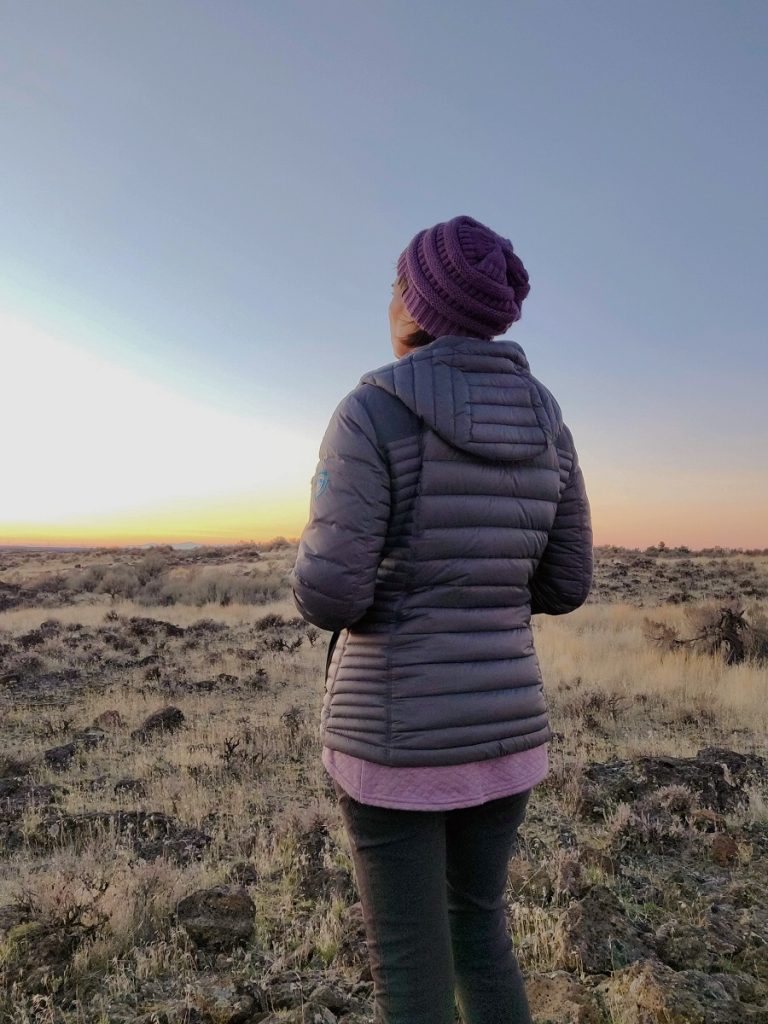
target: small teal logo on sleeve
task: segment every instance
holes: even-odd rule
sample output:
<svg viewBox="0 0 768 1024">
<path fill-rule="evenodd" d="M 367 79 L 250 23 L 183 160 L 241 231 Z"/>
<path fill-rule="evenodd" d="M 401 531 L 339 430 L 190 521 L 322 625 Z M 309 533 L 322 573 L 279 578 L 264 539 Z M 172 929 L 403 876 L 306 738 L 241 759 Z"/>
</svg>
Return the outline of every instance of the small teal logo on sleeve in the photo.
<svg viewBox="0 0 768 1024">
<path fill-rule="evenodd" d="M 329 474 L 328 470 L 324 469 L 317 474 L 315 489 L 315 497 L 319 497 L 327 490 L 329 483 Z"/>
</svg>

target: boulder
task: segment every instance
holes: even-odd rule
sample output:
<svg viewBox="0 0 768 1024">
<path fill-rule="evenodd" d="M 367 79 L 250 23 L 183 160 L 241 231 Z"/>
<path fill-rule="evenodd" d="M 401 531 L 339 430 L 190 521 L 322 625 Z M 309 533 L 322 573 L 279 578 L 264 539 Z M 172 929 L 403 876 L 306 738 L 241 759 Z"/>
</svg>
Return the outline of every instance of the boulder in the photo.
<svg viewBox="0 0 768 1024">
<path fill-rule="evenodd" d="M 332 1011 L 337 1016 L 347 1011 L 350 1007 L 350 998 L 342 989 L 339 985 L 335 985 L 328 982 L 323 982 L 311 991 L 309 997 L 310 1001 L 318 1005 L 326 1007 Z"/>
<path fill-rule="evenodd" d="M 56 771 L 64 771 L 69 768 L 76 753 L 78 748 L 76 743 L 71 742 L 66 744 L 51 748 L 44 752 L 44 758 L 46 765 Z"/>
<path fill-rule="evenodd" d="M 220 885 L 195 892 L 180 901 L 177 906 L 176 915 L 179 924 L 183 926 L 194 943 L 201 948 L 211 950 L 229 949 L 247 942 L 253 934 L 256 907 L 244 887 L 230 885 Z"/>
<path fill-rule="evenodd" d="M 646 756 L 628 760 L 616 759 L 606 762 L 588 764 L 583 770 L 577 802 L 577 812 L 584 817 L 602 821 L 605 811 L 613 809 L 619 802 L 631 803 L 662 787 L 677 785 L 685 786 L 695 797 L 701 806 L 721 814 L 731 813 L 747 802 L 746 786 L 768 779 L 768 766 L 765 759 L 755 754 L 744 754 L 724 748 L 708 747 L 700 749 L 695 757 Z"/>
<path fill-rule="evenodd" d="M 179 708 L 172 706 L 167 706 L 148 716 L 140 727 L 132 731 L 131 738 L 145 740 L 160 732 L 174 732 L 183 726 L 185 719 L 183 712 Z"/>
<path fill-rule="evenodd" d="M 734 974 L 711 974 L 692 969 L 677 971 L 657 960 L 647 959 L 638 961 L 618 971 L 610 978 L 598 984 L 595 990 L 604 1001 L 607 1008 L 620 1016 L 622 1024 L 768 1024 L 768 1007 L 750 1001 L 755 992 L 750 979 Z"/>
</svg>

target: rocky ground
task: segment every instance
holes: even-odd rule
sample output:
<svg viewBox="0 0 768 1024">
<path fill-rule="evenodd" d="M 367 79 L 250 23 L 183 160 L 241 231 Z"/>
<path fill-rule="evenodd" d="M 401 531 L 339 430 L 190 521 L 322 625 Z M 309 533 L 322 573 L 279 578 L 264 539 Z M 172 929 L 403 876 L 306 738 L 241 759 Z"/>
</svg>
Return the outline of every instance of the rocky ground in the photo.
<svg viewBox="0 0 768 1024">
<path fill-rule="evenodd" d="M 240 1024 L 287 1021 L 357 1024 L 372 1021 L 372 986 L 358 893 L 332 786 L 321 765 L 317 732 L 326 636 L 303 623 L 285 598 L 268 605 L 145 606 L 104 591 L 38 588 L 111 559 L 141 580 L 146 553 L 36 556 L 1 553 L 0 591 L 13 596 L 0 619 L 0 1021 Z M 707 713 L 696 693 L 682 690 L 676 704 L 644 690 L 641 680 L 620 696 L 579 677 L 548 681 L 554 729 L 550 775 L 534 792 L 510 867 L 507 899 L 510 925 L 537 1024 L 768 1024 L 768 746 L 762 708 L 768 695 L 768 672 L 763 665 L 718 669 L 732 689 L 719 717 L 700 655 L 677 666 L 710 700 Z M 600 552 L 593 609 L 548 624 L 540 643 L 547 645 L 551 629 L 620 630 L 610 605 L 619 600 L 664 618 L 664 607 L 710 599 L 748 598 L 754 620 L 765 608 L 768 580 L 765 557 L 622 552 Z M 238 575 L 253 570 L 247 551 L 227 552 L 219 563 L 204 551 L 192 567 L 173 554 L 154 562 L 154 578 L 215 567 Z M 256 552 L 260 572 L 281 585 L 296 549 Z M 630 720 L 634 751 L 640 722 L 649 752 L 625 757 L 621 717 Z M 725 726 L 741 708 L 738 730 Z"/>
</svg>

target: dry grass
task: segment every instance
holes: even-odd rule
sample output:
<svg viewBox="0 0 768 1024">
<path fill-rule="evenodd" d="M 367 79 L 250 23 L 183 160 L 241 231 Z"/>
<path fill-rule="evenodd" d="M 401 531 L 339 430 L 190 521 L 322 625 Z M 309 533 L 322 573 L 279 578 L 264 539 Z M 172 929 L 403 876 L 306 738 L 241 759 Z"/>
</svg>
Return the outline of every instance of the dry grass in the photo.
<svg viewBox="0 0 768 1024">
<path fill-rule="evenodd" d="M 47 619 L 55 618 L 65 624 L 78 623 L 88 626 L 97 626 L 103 624 L 106 613 L 111 611 L 121 616 L 144 616 L 166 621 L 182 626 L 187 626 L 203 618 L 210 618 L 231 625 L 254 622 L 268 614 L 281 614 L 285 619 L 297 616 L 296 606 L 290 597 L 260 605 L 234 603 L 223 606 L 216 603 L 199 606 L 181 604 L 170 606 L 141 606 L 130 600 L 111 601 L 106 595 L 101 595 L 98 600 L 88 604 L 69 605 L 46 608 L 37 607 L 16 609 L 0 612 L 0 630 L 8 630 L 14 633 L 24 632 L 37 627 Z"/>
<path fill-rule="evenodd" d="M 728 666 L 721 659 L 687 650 L 664 653 L 653 646 L 645 636 L 643 621 L 646 616 L 683 628 L 685 624 L 685 608 L 677 605 L 638 609 L 625 604 L 584 606 L 568 616 L 534 618 L 535 640 L 556 727 L 567 732 L 567 717 L 577 717 L 578 700 L 595 691 L 616 702 L 615 712 L 601 719 L 606 734 L 592 737 L 597 757 L 666 753 L 686 757 L 708 741 L 731 738 L 741 750 L 739 738 L 751 735 L 764 750 L 768 728 L 768 672 L 765 665 L 750 663 Z M 754 605 L 765 613 L 765 602 Z"/>
<path fill-rule="evenodd" d="M 172 988 L 199 1008 L 206 1005 L 205 978 L 214 963 L 193 950 L 172 917 L 177 900 L 191 892 L 232 879 L 235 865 L 249 864 L 259 878 L 248 890 L 256 906 L 256 932 L 250 947 L 234 952 L 223 967 L 228 977 L 253 978 L 270 962 L 309 943 L 317 970 L 334 972 L 352 985 L 360 966 L 338 964 L 337 956 L 349 931 L 349 903 L 355 899 L 351 857 L 333 791 L 321 762 L 318 729 L 327 633 L 312 647 L 290 596 L 265 604 L 143 606 L 92 594 L 86 604 L 0 611 L 0 644 L 14 642 L 54 618 L 62 627 L 30 649 L 48 673 L 76 664 L 84 685 L 43 691 L 0 685 L 0 735 L 4 756 L 35 760 L 35 782 L 67 787 L 58 804 L 63 815 L 128 808 L 162 813 L 211 837 L 200 860 L 143 859 L 115 833 L 95 834 L 86 844 L 41 849 L 34 838 L 49 810 L 31 803 L 19 818 L 21 845 L 0 855 L 0 905 L 28 901 L 38 919 L 59 924 L 78 916 L 93 933 L 72 955 L 69 981 L 87 992 L 88 1019 L 110 1019 L 114 1008 L 161 1006 Z M 721 659 L 687 649 L 665 654 L 644 635 L 646 617 L 687 630 L 686 603 L 653 602 L 651 583 L 642 603 L 593 601 L 568 616 L 533 618 L 534 633 L 556 738 L 550 746 L 551 774 L 535 792 L 523 831 L 537 868 L 556 878 L 562 856 L 555 837 L 564 829 L 577 829 L 579 842 L 607 849 L 630 812 L 621 806 L 603 823 L 578 821 L 579 776 L 587 762 L 659 754 L 688 757 L 709 744 L 768 755 L 768 671 L 753 663 L 728 666 Z M 510 901 L 510 928 L 525 972 L 558 966 L 555 938 L 569 895 L 538 897 Z M 45 765 L 43 754 L 108 710 L 118 711 L 123 721 L 94 749 L 80 749 L 64 773 Z M 130 733 L 152 712 L 170 703 L 182 710 L 185 728 L 139 743 Z M 768 821 L 767 793 L 755 786 L 746 805 L 726 818 L 729 829 L 742 830 Z M 43 1020 L 31 994 L 18 991 L 0 1010 L 12 1024 Z M 134 636 L 128 623 L 133 616 L 174 624 L 190 631 L 180 638 Z M 667 866 L 645 865 L 644 885 L 657 882 L 670 893 L 669 902 L 648 912 L 674 914 Z M 264 570 L 278 576 L 290 569 L 292 551 L 266 552 Z M 759 869 L 758 853 L 741 838 L 740 870 Z M 144 793 L 115 794 L 114 782 L 127 776 L 144 783 Z M 346 897 L 313 872 L 321 869 L 348 880 Z M 276 636 L 305 639 L 294 653 L 269 648 Z M 593 865 L 584 874 L 590 884 L 617 884 Z M 262 630 L 255 625 L 270 613 L 282 617 L 286 625 Z M 221 632 L 194 633 L 201 618 L 224 624 Z M 123 658 L 123 668 L 112 661 L 88 662 L 94 650 Z M 766 614 L 766 600 L 753 596 L 749 614 Z M 61 1024 L 87 1019 L 75 1010 L 54 1018 Z M 26 562 L 12 569 L 19 579 L 32 570 Z M 113 650 L 109 634 L 128 639 Z M 148 669 L 141 661 L 147 654 L 157 658 Z M 66 632 L 78 623 L 86 632 Z"/>
</svg>

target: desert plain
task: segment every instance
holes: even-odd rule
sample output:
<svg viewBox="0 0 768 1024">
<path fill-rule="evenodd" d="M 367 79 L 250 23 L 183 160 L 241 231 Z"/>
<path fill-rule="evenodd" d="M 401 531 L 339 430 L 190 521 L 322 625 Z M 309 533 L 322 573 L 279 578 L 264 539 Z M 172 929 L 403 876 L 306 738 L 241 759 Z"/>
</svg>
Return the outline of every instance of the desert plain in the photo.
<svg viewBox="0 0 768 1024">
<path fill-rule="evenodd" d="M 328 635 L 301 620 L 287 583 L 297 544 L 278 537 L 269 543 L 195 548 L 0 549 L 0 1020 L 9 1024 L 274 1024 L 278 1021 L 359 1024 L 373 1020 L 373 987 L 353 866 L 331 781 L 322 765 L 318 727 Z M 570 615 L 532 618 L 554 733 L 548 777 L 534 789 L 510 866 L 506 893 L 509 927 L 538 1024 L 768 1024 L 768 551 L 672 548 L 661 545 L 645 549 L 595 548 L 595 581 L 588 602 Z"/>
</svg>

